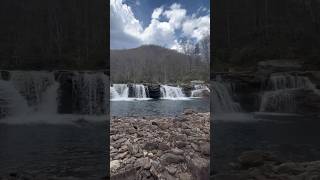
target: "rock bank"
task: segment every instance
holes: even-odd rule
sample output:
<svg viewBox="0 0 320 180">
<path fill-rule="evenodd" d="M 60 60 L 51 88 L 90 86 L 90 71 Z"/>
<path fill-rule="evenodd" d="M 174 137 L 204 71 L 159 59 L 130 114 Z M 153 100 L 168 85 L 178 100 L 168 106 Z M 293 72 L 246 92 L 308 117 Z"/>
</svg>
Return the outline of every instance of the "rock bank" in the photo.
<svg viewBox="0 0 320 180">
<path fill-rule="evenodd" d="M 117 180 L 120 179 L 164 179 L 169 180 L 173 179 L 190 180 L 204 180 L 209 179 L 210 136 L 210 128 L 209 113 L 197 113 L 191 110 L 189 110 L 179 117 L 143 117 L 139 118 L 131 117 L 115 117 L 111 119 L 110 140 L 110 165 L 111 179 Z"/>
<path fill-rule="evenodd" d="M 219 180 L 256 180 L 313 180 L 320 179 L 320 161 L 304 162 L 282 162 L 270 152 L 265 152 L 256 150 L 243 152 L 239 157 L 237 161 L 229 165 L 233 168 L 227 173 L 215 174 L 212 179 Z"/>
</svg>

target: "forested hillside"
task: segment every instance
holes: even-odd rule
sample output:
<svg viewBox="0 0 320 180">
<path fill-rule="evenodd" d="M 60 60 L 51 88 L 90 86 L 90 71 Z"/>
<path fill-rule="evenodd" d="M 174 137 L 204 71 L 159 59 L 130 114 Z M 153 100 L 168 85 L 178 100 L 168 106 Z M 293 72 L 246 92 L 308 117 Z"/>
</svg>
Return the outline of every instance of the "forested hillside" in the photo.
<svg viewBox="0 0 320 180">
<path fill-rule="evenodd" d="M 110 56 L 111 76 L 111 80 L 116 83 L 123 82 L 157 82 L 166 83 L 185 82 L 196 79 L 207 80 L 209 79 L 209 61 L 204 60 L 201 56 L 197 55 L 188 55 L 180 53 L 174 50 L 167 49 L 159 46 L 151 45 L 146 45 L 138 48 L 131 49 L 125 50 L 111 50 Z"/>
<path fill-rule="evenodd" d="M 269 59 L 297 59 L 303 62 L 306 69 L 320 69 L 320 54 L 319 50 L 320 44 L 320 1 L 316 0 L 258 0 L 247 0 L 243 1 L 235 0 L 224 0 L 222 1 L 215 1 L 213 12 L 213 30 L 214 38 L 213 36 L 214 57 L 212 65 L 212 69 L 216 71 L 223 71 L 234 70 L 239 71 L 252 69 L 258 61 Z"/>
<path fill-rule="evenodd" d="M 31 0 L 27 1 L 23 0 L 1 0 L 0 5 L 0 67 L 3 69 L 105 69 L 107 64 L 108 43 L 107 38 L 109 29 L 107 16 L 108 2 L 103 0 L 89 1 L 91 0 Z"/>
</svg>

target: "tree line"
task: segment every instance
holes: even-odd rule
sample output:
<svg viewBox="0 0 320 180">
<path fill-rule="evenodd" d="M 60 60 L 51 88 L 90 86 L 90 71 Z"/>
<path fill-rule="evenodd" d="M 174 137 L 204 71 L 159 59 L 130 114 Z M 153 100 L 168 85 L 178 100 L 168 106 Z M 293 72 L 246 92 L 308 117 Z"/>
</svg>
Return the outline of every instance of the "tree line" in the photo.
<svg viewBox="0 0 320 180">
<path fill-rule="evenodd" d="M 214 50 L 213 57 L 212 70 L 216 71 L 243 70 L 249 70 L 253 69 L 257 62 L 270 59 L 298 59 L 308 66 L 307 68 L 319 69 L 320 65 L 318 60 L 320 56 L 319 50 L 320 44 L 320 2 L 316 0 L 259 0 L 261 1 L 253 0 L 240 1 L 236 0 L 225 0 L 223 1 L 216 1 L 212 11 L 215 18 L 213 22 L 213 43 L 214 41 L 213 50 Z"/>
<path fill-rule="evenodd" d="M 210 36 L 208 35 L 196 44 L 189 40 L 184 40 L 181 44 L 182 52 L 177 51 L 154 45 L 144 45 L 138 48 L 122 50 L 111 50 L 110 57 L 110 67 L 111 81 L 114 83 L 142 82 L 167 83 L 171 83 L 188 82 L 192 80 L 202 80 L 207 81 L 209 80 L 210 66 Z"/>
<path fill-rule="evenodd" d="M 22 0 L 2 0 L 0 3 L 0 20 L 1 24 L 0 33 L 0 67 L 3 69 L 105 69 L 107 65 L 108 44 L 107 39 L 108 32 L 106 32 L 108 19 L 107 20 L 108 1 L 96 0 L 92 1 L 88 0 L 56 0 L 52 1 L 46 0 L 32 0 L 28 1 Z"/>
</svg>

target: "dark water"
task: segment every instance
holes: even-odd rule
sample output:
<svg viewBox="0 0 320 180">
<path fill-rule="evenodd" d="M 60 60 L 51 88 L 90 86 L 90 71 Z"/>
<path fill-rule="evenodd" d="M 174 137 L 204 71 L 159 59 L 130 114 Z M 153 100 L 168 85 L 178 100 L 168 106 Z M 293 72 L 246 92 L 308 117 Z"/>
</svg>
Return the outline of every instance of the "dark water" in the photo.
<svg viewBox="0 0 320 180">
<path fill-rule="evenodd" d="M 107 133 L 105 123 L 92 123 L 75 126 L 76 125 L 12 125 L 0 124 L 0 177 L 12 172 L 17 173 L 24 173 L 34 175 L 42 175 L 45 177 L 59 176 L 57 177 L 78 177 L 90 179 L 99 179 L 106 176 L 106 165 Z"/>
<path fill-rule="evenodd" d="M 229 163 L 232 162 L 236 162 L 237 158 L 242 152 L 250 150 L 257 150 L 270 151 L 279 158 L 284 161 L 295 161 L 299 162 L 304 161 L 311 161 L 320 160 L 320 140 L 319 142 L 320 133 L 319 129 L 320 125 L 320 119 L 307 118 L 302 116 L 300 117 L 271 117 L 263 121 L 258 121 L 255 119 L 248 119 L 246 121 L 242 114 L 238 116 L 243 118 L 237 122 L 237 115 L 231 120 L 221 120 L 217 117 L 213 124 L 213 130 L 214 134 L 210 137 L 213 139 L 213 143 L 211 147 L 213 149 L 212 160 L 214 173 L 228 172 L 230 170 Z"/>
<path fill-rule="evenodd" d="M 110 112 L 112 116 L 170 116 L 181 115 L 185 109 L 193 109 L 199 112 L 210 112 L 209 103 L 210 105 L 209 99 L 192 99 L 190 100 L 159 100 L 137 101 L 111 101 L 111 107 Z"/>
</svg>

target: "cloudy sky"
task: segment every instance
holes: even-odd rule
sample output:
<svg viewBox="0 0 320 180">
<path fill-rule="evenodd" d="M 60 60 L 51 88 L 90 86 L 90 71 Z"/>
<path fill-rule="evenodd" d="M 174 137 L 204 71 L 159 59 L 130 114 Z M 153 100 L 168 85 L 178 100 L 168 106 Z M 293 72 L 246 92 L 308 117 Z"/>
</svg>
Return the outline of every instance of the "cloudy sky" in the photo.
<svg viewBox="0 0 320 180">
<path fill-rule="evenodd" d="M 198 41 L 206 34 L 210 33 L 210 0 L 110 0 L 110 35 L 111 41 L 110 43 L 111 49 L 123 49 L 134 48 L 146 44 L 154 44 L 173 49 L 179 50 L 180 48 L 179 44 L 183 38 L 188 38 L 194 41 Z"/>
</svg>

